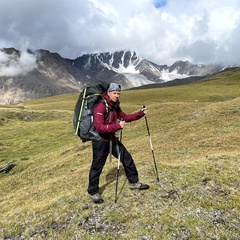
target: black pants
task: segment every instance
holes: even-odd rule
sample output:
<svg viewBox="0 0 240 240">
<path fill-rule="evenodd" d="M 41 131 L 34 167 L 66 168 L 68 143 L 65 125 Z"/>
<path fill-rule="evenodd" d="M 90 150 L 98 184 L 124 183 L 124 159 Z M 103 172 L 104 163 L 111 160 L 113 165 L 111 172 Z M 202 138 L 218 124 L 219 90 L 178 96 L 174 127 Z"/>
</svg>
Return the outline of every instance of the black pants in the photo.
<svg viewBox="0 0 240 240">
<path fill-rule="evenodd" d="M 110 142 L 108 141 L 92 141 L 92 145 L 93 157 L 92 163 L 89 174 L 89 180 L 88 193 L 90 194 L 94 194 L 99 192 L 99 179 L 109 153 Z M 138 172 L 136 168 L 135 164 L 130 154 L 122 143 L 116 139 L 112 144 L 112 153 L 114 157 L 118 158 L 118 154 L 117 145 L 118 144 L 120 152 L 120 160 L 123 165 L 125 171 L 126 177 L 127 177 L 129 182 L 134 183 L 138 182 Z"/>
</svg>

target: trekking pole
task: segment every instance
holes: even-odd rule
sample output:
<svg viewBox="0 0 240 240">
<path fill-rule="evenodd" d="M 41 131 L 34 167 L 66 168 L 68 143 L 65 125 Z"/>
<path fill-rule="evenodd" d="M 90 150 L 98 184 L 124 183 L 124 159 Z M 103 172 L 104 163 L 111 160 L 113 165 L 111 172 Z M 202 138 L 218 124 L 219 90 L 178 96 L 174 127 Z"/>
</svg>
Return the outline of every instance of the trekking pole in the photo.
<svg viewBox="0 0 240 240">
<path fill-rule="evenodd" d="M 115 143 L 118 145 L 116 145 L 118 153 L 118 163 L 117 167 L 116 182 L 115 197 L 115 203 L 117 202 L 117 198 L 118 182 L 119 175 L 120 165 L 120 158 L 121 154 L 120 156 L 120 151 L 118 142 Z M 122 139 L 122 131 L 121 129 L 120 134 L 119 140 L 121 143 Z M 117 139 L 116 137 L 116 141 L 118 141 Z"/>
<path fill-rule="evenodd" d="M 118 183 L 119 174 L 120 166 L 120 152 L 119 145 L 117 142 L 116 148 L 117 146 L 118 156 L 118 163 L 117 168 L 116 181 L 115 196 L 115 204 L 117 201 L 117 197 Z"/>
<path fill-rule="evenodd" d="M 157 167 L 154 153 L 152 142 L 150 134 L 150 132 L 148 122 L 146 114 L 145 116 L 145 120 L 148 134 L 150 143 L 150 147 L 152 152 L 152 155 L 154 163 L 156 174 L 157 180 L 159 183 L 159 179 Z M 144 104 L 143 107 L 144 108 L 145 108 Z"/>
<path fill-rule="evenodd" d="M 119 138 L 121 143 L 122 141 L 122 129 L 120 132 L 120 137 Z"/>
<path fill-rule="evenodd" d="M 109 150 L 109 155 L 110 153 L 109 158 L 110 162 L 112 162 L 112 139 L 110 139 Z M 110 136 L 110 138 L 111 138 L 111 137 Z"/>
</svg>

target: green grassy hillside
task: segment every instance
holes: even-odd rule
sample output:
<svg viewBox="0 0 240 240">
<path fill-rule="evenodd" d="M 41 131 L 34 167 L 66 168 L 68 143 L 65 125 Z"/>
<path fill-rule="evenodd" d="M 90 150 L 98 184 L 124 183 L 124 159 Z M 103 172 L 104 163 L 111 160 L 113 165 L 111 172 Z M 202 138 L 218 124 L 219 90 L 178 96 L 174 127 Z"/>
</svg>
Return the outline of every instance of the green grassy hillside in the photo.
<svg viewBox="0 0 240 240">
<path fill-rule="evenodd" d="M 10 106 L 0 106 L 0 166 L 12 163 L 16 165 L 9 173 L 0 173 L 0 239 L 151 239 L 238 239 L 240 234 L 240 195 L 239 190 L 240 136 L 240 70 L 236 69 L 226 71 L 207 79 L 190 84 L 172 87 L 125 91 L 121 92 L 121 105 L 123 110 L 129 113 L 138 109 L 144 104 L 148 109 L 148 120 L 160 181 L 157 181 L 144 118 L 128 124 L 123 132 L 123 142 L 131 153 L 137 166 L 141 181 L 150 185 L 150 190 L 142 192 L 129 191 L 124 171 L 120 169 L 118 200 L 114 204 L 117 161 L 107 162 L 101 177 L 100 185 L 104 201 L 103 205 L 96 205 L 91 202 L 86 190 L 88 182 L 88 172 L 91 162 L 91 146 L 89 142 L 83 143 L 75 136 L 72 124 L 73 110 L 79 94 L 62 95 L 30 101 Z"/>
</svg>

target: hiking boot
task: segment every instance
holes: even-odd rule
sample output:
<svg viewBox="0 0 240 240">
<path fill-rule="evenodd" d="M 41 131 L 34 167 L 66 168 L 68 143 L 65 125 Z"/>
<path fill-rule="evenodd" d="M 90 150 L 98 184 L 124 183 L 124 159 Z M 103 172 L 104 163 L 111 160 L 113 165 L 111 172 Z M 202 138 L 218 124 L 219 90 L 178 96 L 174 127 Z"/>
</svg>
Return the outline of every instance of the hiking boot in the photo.
<svg viewBox="0 0 240 240">
<path fill-rule="evenodd" d="M 129 183 L 129 186 L 131 190 L 135 190 L 136 189 L 141 190 L 145 190 L 149 189 L 149 185 L 140 183 L 141 182 L 136 182 L 138 183 Z"/>
<path fill-rule="evenodd" d="M 99 193 L 95 193 L 97 194 L 90 195 L 92 200 L 95 204 L 100 204 L 104 202 L 104 201 Z"/>
</svg>

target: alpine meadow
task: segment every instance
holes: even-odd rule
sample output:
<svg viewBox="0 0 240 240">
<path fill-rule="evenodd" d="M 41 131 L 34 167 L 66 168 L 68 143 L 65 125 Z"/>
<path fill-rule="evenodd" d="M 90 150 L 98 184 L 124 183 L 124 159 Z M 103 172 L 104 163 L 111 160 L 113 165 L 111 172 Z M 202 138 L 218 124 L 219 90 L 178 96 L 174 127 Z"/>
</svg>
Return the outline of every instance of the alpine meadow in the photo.
<svg viewBox="0 0 240 240">
<path fill-rule="evenodd" d="M 122 141 L 132 155 L 139 172 L 140 181 L 150 185 L 150 189 L 146 191 L 131 191 L 121 165 L 118 181 L 117 203 L 114 202 L 116 181 L 117 159 L 113 158 L 113 162 L 107 161 L 100 179 L 100 186 L 104 203 L 99 205 L 92 202 L 87 192 L 88 176 L 92 158 L 91 142 L 82 143 L 74 132 L 72 120 L 74 107 L 80 94 L 67 94 L 27 101 L 17 104 L 0 106 L 0 167 L 10 164 L 15 164 L 11 170 L 0 173 L 0 238 L 12 240 L 25 239 L 81 239 L 85 240 L 92 239 L 156 240 L 161 239 L 179 240 L 196 239 L 240 239 L 240 120 L 240 68 L 233 68 L 196 82 L 182 85 L 160 88 L 126 90 L 121 92 L 121 106 L 124 112 L 131 113 L 145 105 L 148 110 L 147 118 L 159 177 L 157 181 L 147 128 L 144 118 L 126 125 L 122 133 Z"/>
</svg>

